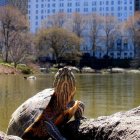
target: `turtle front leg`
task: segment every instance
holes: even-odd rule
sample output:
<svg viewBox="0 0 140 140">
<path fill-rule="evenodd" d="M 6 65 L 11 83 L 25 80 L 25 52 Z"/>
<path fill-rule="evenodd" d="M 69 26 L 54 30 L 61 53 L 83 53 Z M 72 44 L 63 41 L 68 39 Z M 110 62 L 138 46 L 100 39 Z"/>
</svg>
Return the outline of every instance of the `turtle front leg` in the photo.
<svg viewBox="0 0 140 140">
<path fill-rule="evenodd" d="M 68 109 L 66 110 L 58 116 L 54 123 L 56 125 L 60 125 L 58 126 L 65 124 L 66 123 L 74 116 L 75 119 L 82 119 L 86 117 L 83 117 L 84 109 L 85 106 L 84 105 L 81 101 L 71 101 L 67 106 Z"/>
<path fill-rule="evenodd" d="M 73 110 L 73 114 L 75 119 L 80 119 L 87 118 L 83 116 L 85 107 L 84 103 L 80 101 L 73 101 L 75 100 L 71 101 L 68 105 L 69 108 L 74 108 Z M 76 105 L 77 103 L 77 106 Z M 75 107 L 75 106 L 76 106 L 76 107 Z"/>
<path fill-rule="evenodd" d="M 53 122 L 49 120 L 50 121 L 46 121 L 44 122 L 46 125 L 46 130 L 44 130 L 48 132 L 48 133 L 53 139 L 58 140 L 66 140 L 61 134 L 58 129 L 54 124 Z"/>
<path fill-rule="evenodd" d="M 80 101 L 78 101 L 79 103 L 79 105 L 74 115 L 74 118 L 77 119 L 84 119 L 87 118 L 83 116 L 85 107 L 84 103 Z"/>
</svg>

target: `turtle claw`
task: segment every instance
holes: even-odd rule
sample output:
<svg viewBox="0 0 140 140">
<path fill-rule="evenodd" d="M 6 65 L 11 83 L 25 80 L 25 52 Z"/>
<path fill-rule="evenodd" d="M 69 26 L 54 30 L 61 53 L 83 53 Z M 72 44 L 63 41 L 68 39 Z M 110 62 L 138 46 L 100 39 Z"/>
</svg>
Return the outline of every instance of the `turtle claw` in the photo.
<svg viewBox="0 0 140 140">
<path fill-rule="evenodd" d="M 83 120 L 88 118 L 84 116 L 83 116 L 79 119 Z"/>
<path fill-rule="evenodd" d="M 76 120 L 77 119 L 84 119 L 86 117 L 83 117 L 84 110 L 85 106 L 83 102 L 79 101 L 78 100 L 79 105 L 77 111 L 76 111 L 74 116 Z"/>
</svg>

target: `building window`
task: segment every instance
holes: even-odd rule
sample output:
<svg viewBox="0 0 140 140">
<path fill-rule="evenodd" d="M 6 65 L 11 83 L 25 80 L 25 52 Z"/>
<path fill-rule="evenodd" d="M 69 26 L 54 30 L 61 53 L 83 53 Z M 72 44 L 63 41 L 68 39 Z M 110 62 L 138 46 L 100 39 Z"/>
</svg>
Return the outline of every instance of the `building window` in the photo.
<svg viewBox="0 0 140 140">
<path fill-rule="evenodd" d="M 111 1 L 111 5 L 114 5 L 114 1 Z"/>
<path fill-rule="evenodd" d="M 127 10 L 127 6 L 126 7 L 125 5 L 124 10 Z"/>
<path fill-rule="evenodd" d="M 124 0 L 124 4 L 127 4 L 127 0 Z"/>
<path fill-rule="evenodd" d="M 114 11 L 114 7 L 111 7 L 111 11 Z"/>
<path fill-rule="evenodd" d="M 80 8 L 76 8 L 76 12 L 80 12 Z"/>
<path fill-rule="evenodd" d="M 109 11 L 109 7 L 106 7 L 106 11 Z"/>
<path fill-rule="evenodd" d="M 38 16 L 36 16 L 36 21 L 38 18 Z"/>
<path fill-rule="evenodd" d="M 114 13 L 111 13 L 111 16 L 114 16 Z"/>
<path fill-rule="evenodd" d="M 100 11 L 102 11 L 102 7 L 100 7 Z"/>
<path fill-rule="evenodd" d="M 56 12 L 55 9 L 52 9 L 52 13 L 55 13 Z"/>
<path fill-rule="evenodd" d="M 128 47 L 128 43 L 126 39 L 124 42 L 124 49 L 126 50 Z"/>
<path fill-rule="evenodd" d="M 44 12 L 44 10 L 41 10 L 42 15 Z"/>
<path fill-rule="evenodd" d="M 132 10 L 132 6 L 131 5 L 129 9 Z"/>
<path fill-rule="evenodd" d="M 125 58 L 127 58 L 127 52 L 125 52 L 124 55 Z"/>
<path fill-rule="evenodd" d="M 71 7 L 70 9 L 69 7 L 67 10 L 68 13 L 71 13 L 72 11 Z"/>
<path fill-rule="evenodd" d="M 67 5 L 68 7 L 72 7 L 72 3 L 68 3 Z"/>
<path fill-rule="evenodd" d="M 64 3 L 60 3 L 60 7 L 63 7 L 64 5 Z"/>
<path fill-rule="evenodd" d="M 96 7 L 93 7 L 92 10 L 94 13 L 96 11 Z"/>
<path fill-rule="evenodd" d="M 59 9 L 59 12 L 64 12 L 64 9 Z"/>
<path fill-rule="evenodd" d="M 36 20 L 35 24 L 38 25 L 38 22 Z"/>
<path fill-rule="evenodd" d="M 30 10 L 28 10 L 28 14 L 30 14 Z"/>
<path fill-rule="evenodd" d="M 55 7 L 56 6 L 54 2 L 52 5 L 52 7 Z"/>
<path fill-rule="evenodd" d="M 48 8 L 47 13 L 50 13 L 50 10 Z"/>
<path fill-rule="evenodd" d="M 96 1 L 93 1 L 92 4 L 92 6 L 96 6 Z"/>
<path fill-rule="evenodd" d="M 118 3 L 119 6 L 121 3 L 121 1 L 119 0 Z"/>
<path fill-rule="evenodd" d="M 84 8 L 84 12 L 88 12 L 88 8 Z"/>
<path fill-rule="evenodd" d="M 100 1 L 100 5 L 102 5 L 102 1 Z"/>
<path fill-rule="evenodd" d="M 106 1 L 106 5 L 109 5 L 109 1 Z"/>
<path fill-rule="evenodd" d="M 76 2 L 75 6 L 76 4 L 76 6 L 80 6 L 80 2 Z"/>
<path fill-rule="evenodd" d="M 44 18 L 44 16 L 41 16 L 42 21 Z"/>
</svg>

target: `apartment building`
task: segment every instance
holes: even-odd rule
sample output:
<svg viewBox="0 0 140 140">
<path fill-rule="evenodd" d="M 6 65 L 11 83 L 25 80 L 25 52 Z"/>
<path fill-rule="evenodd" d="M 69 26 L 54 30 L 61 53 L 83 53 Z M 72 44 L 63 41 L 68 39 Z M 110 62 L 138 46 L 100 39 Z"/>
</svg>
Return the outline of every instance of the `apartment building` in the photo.
<svg viewBox="0 0 140 140">
<path fill-rule="evenodd" d="M 47 17 L 59 12 L 62 12 L 70 14 L 76 12 L 84 14 L 97 13 L 104 16 L 107 15 L 111 15 L 116 17 L 119 21 L 123 21 L 128 19 L 129 17 L 134 15 L 134 0 L 93 0 L 29 0 L 28 3 L 28 12 L 31 28 L 31 32 L 36 32 L 36 31 L 41 25 L 42 20 Z"/>
<path fill-rule="evenodd" d="M 0 6 L 5 6 L 7 4 L 7 0 L 0 0 Z"/>
<path fill-rule="evenodd" d="M 52 15 L 53 15 L 59 12 L 68 14 L 69 15 L 70 15 L 76 12 L 85 15 L 83 14 L 87 15 L 92 13 L 96 13 L 102 16 L 112 16 L 116 17 L 119 22 L 121 22 L 126 21 L 129 17 L 134 15 L 135 9 L 135 1 L 133 0 L 28 0 L 28 14 L 30 25 L 30 30 L 33 34 L 34 33 L 41 27 L 42 23 L 43 20 L 46 19 Z M 126 42 L 122 40 L 123 43 L 121 44 L 122 49 L 125 45 L 126 50 L 123 54 L 122 51 L 120 56 L 120 53 L 117 51 L 110 50 L 109 55 L 115 58 L 120 58 L 118 57 L 125 58 L 134 57 L 134 53 L 133 48 L 131 43 L 126 43 L 124 43 Z M 86 53 L 90 53 L 91 57 L 92 56 L 90 44 L 86 44 L 81 50 Z M 96 53 L 96 56 L 99 57 L 99 58 L 104 56 L 105 52 L 103 52 L 100 50 L 99 49 Z M 117 45 L 117 41 L 115 44 Z M 126 45 L 126 44 L 127 44 L 127 48 Z"/>
</svg>

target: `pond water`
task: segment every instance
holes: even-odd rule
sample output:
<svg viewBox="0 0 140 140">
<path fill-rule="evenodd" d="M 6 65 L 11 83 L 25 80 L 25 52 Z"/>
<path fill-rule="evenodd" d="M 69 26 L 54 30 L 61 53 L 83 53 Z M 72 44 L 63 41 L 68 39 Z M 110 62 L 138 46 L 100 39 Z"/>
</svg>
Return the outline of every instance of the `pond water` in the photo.
<svg viewBox="0 0 140 140">
<path fill-rule="evenodd" d="M 77 85 L 77 89 L 76 93 L 75 98 L 84 102 L 86 106 L 85 112 L 85 116 L 89 118 L 95 118 L 99 116 L 109 115 L 118 111 L 124 111 L 140 105 L 140 74 L 108 74 L 104 75 L 96 74 L 98 75 L 90 74 L 77 74 L 76 77 Z M 0 130 L 5 132 L 11 115 L 16 108 L 27 99 L 43 89 L 51 87 L 54 79 L 54 74 L 49 74 L 51 75 L 37 75 L 37 80 L 31 81 L 23 79 L 23 75 L 0 75 Z"/>
</svg>

